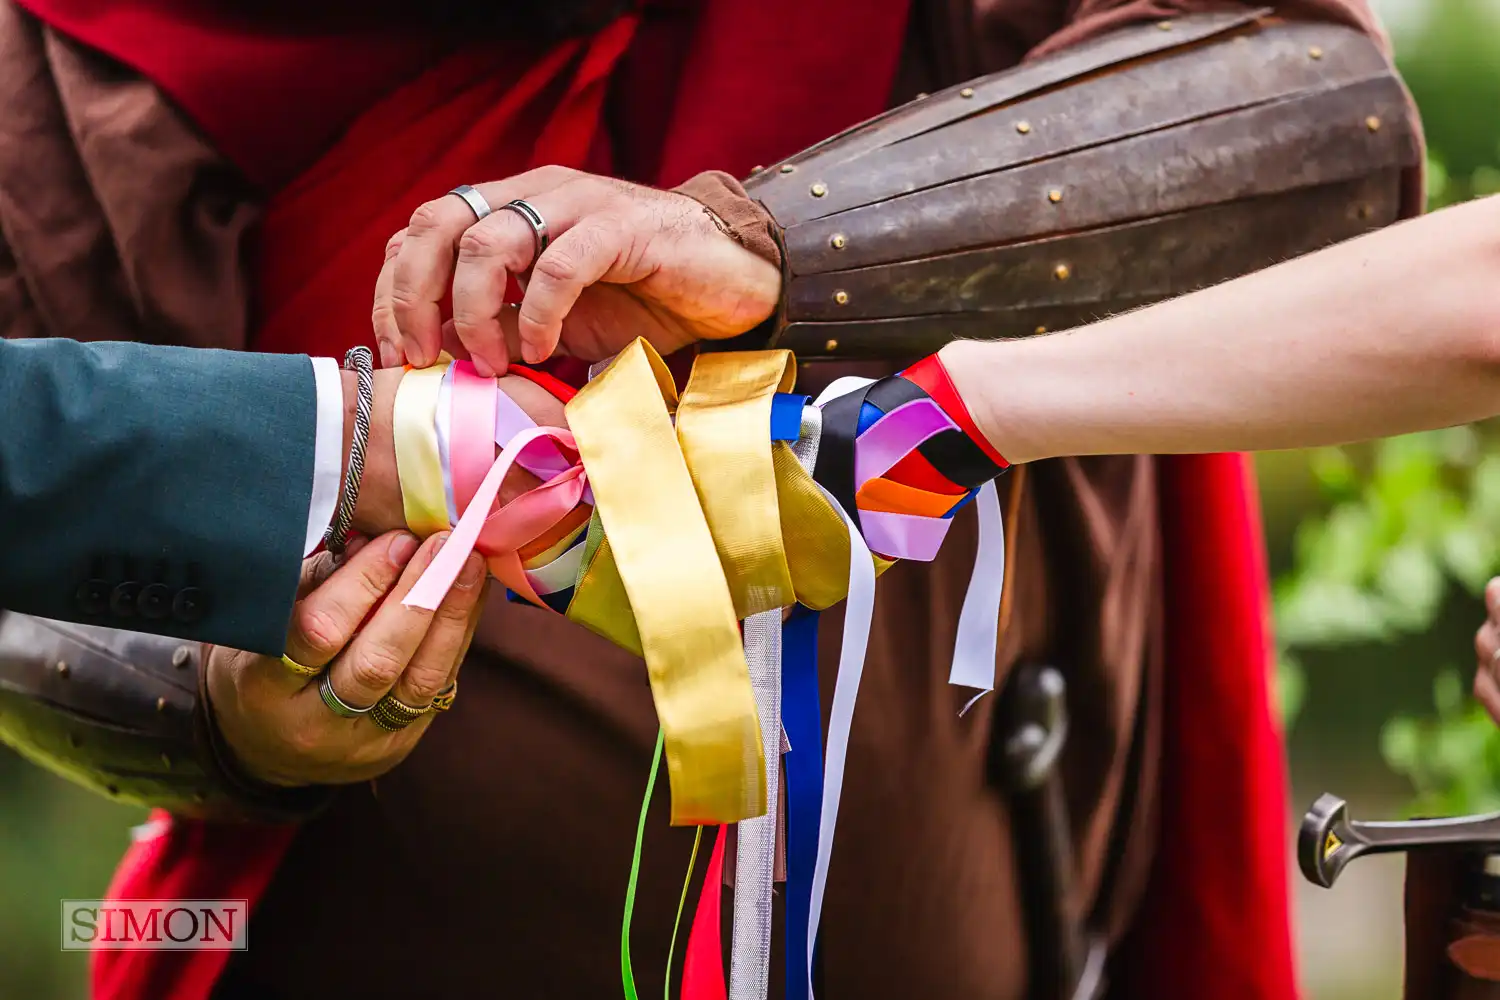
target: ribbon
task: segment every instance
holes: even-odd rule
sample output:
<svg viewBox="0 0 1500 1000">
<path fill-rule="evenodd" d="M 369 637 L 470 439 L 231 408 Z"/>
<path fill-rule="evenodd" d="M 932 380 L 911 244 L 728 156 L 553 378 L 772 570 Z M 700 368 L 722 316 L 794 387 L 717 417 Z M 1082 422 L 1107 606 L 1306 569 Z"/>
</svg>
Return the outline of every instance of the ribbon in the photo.
<svg viewBox="0 0 1500 1000">
<path fill-rule="evenodd" d="M 496 445 L 508 442 L 513 434 L 500 441 L 485 433 L 476 433 L 479 429 L 496 426 L 498 399 L 502 395 L 495 379 L 480 376 L 469 361 L 457 361 L 451 367 L 450 413 L 451 427 L 463 431 L 455 437 L 450 436 L 449 448 L 452 489 L 455 509 L 461 515 L 475 496 L 496 455 Z"/>
<path fill-rule="evenodd" d="M 423 538 L 449 528 L 444 480 L 435 431 L 435 420 L 440 390 L 447 365 L 445 361 L 430 368 L 406 371 L 397 387 L 393 413 L 393 436 L 398 475 L 401 486 L 404 517 L 411 531 Z"/>
<path fill-rule="evenodd" d="M 726 828 L 720 825 L 705 877 L 700 904 L 696 913 L 685 956 L 682 993 L 685 1000 L 725 1000 L 726 993 L 720 944 L 720 905 L 726 837 Z"/>
<path fill-rule="evenodd" d="M 785 930 L 786 1000 L 808 1000 L 807 984 L 811 981 L 810 955 L 814 952 L 808 933 L 811 901 L 812 874 L 816 864 L 819 820 L 822 796 L 822 728 L 817 659 L 818 613 L 799 606 L 783 626 L 782 718 L 790 748 L 785 756 L 787 826 Z"/>
<path fill-rule="evenodd" d="M 1006 569 L 1006 536 L 996 486 L 992 480 L 979 488 L 978 503 L 979 540 L 974 568 L 961 610 L 949 678 L 949 684 L 977 689 L 977 693 L 962 707 L 960 715 L 964 714 L 980 697 L 994 689 L 996 671 L 996 656 Z M 1011 487 L 1019 494 L 1020 482 Z"/>
<path fill-rule="evenodd" d="M 665 740 L 674 826 L 734 822 L 766 812 L 765 762 L 754 703 L 730 589 L 671 421 L 677 395 L 669 373 L 656 352 L 639 338 L 567 404 L 568 420 L 595 493 L 596 507 L 608 544 L 635 622 Z"/>
<path fill-rule="evenodd" d="M 848 597 L 834 695 L 829 720 L 827 752 L 817 838 L 817 847 L 809 894 L 805 964 L 806 997 L 814 998 L 811 973 L 826 886 L 828 869 L 839 808 L 854 709 L 862 677 L 873 610 L 875 575 L 868 551 L 852 519 L 841 508 L 835 507 L 845 524 L 850 544 Z"/>
<path fill-rule="evenodd" d="M 790 387 L 795 377 L 795 363 L 789 351 L 701 354 L 696 360 L 676 414 L 677 435 L 732 595 L 737 619 L 793 604 L 794 592 L 784 552 L 778 507 L 776 475 L 769 436 L 774 396 Z"/>
<path fill-rule="evenodd" d="M 769 966 L 772 930 L 772 903 L 778 814 L 770 809 L 765 815 L 742 821 L 737 826 L 734 909 L 729 1000 L 765 1000 L 769 985 Z M 773 609 L 750 616 L 744 623 L 744 645 L 759 715 L 765 759 L 768 801 L 777 802 L 781 740 L 782 629 L 781 610 Z"/>
<path fill-rule="evenodd" d="M 630 934 L 648 814 L 663 753 L 663 733 L 659 731 L 655 745 L 652 762 L 639 816 L 630 872 L 627 883 L 621 934 L 621 963 L 623 991 L 627 1000 L 639 1000 L 634 980 L 630 941 Z"/>
<path fill-rule="evenodd" d="M 403 600 L 404 606 L 435 610 L 449 590 L 468 556 L 486 536 L 489 548 L 480 548 L 489 558 L 490 570 L 513 590 L 536 603 L 541 603 L 525 580 L 511 542 L 517 538 L 528 539 L 572 510 L 581 495 L 584 480 L 582 466 L 517 498 L 487 517 L 506 474 L 520 455 L 547 437 L 573 450 L 575 441 L 568 431 L 552 428 L 536 428 L 519 434 L 497 457 L 446 543 Z"/>
</svg>

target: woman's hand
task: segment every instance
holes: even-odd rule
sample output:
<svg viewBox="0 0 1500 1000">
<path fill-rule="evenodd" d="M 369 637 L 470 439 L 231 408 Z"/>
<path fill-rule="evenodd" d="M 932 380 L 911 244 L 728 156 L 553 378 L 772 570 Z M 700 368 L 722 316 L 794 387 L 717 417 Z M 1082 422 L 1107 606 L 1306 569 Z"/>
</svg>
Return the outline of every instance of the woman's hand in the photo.
<svg viewBox="0 0 1500 1000">
<path fill-rule="evenodd" d="M 1492 718 L 1500 725 L 1500 576 L 1489 581 L 1485 591 L 1487 619 L 1475 634 L 1475 646 L 1477 665 L 1473 689 L 1474 695 L 1484 706 Z"/>
<path fill-rule="evenodd" d="M 665 355 L 700 339 L 726 338 L 748 331 L 771 315 L 778 301 L 781 277 L 776 267 L 727 236 L 699 202 L 681 195 L 558 167 L 544 167 L 501 181 L 476 186 L 494 211 L 481 222 L 463 199 L 447 195 L 418 207 L 408 228 L 392 236 L 377 286 L 373 317 L 383 365 L 431 365 L 441 348 L 470 356 L 482 374 L 500 373 L 512 361 L 540 362 L 556 351 L 591 360 L 606 358 L 642 335 Z M 545 220 L 552 241 L 538 259 L 532 227 L 515 212 L 501 207 L 516 199 L 526 199 Z M 502 304 L 511 273 L 521 282 L 525 294 L 517 310 Z M 452 286 L 452 326 L 443 325 L 439 306 Z"/>
<path fill-rule="evenodd" d="M 410 708 L 425 709 L 453 682 L 473 635 L 487 578 L 481 557 L 471 554 L 452 590 L 435 613 L 403 607 L 401 602 L 447 536 L 437 534 L 421 545 L 407 532 L 392 532 L 361 545 L 357 541 L 339 566 L 325 552 L 306 561 L 286 647 L 287 658 L 309 668 L 326 668 L 328 680 L 336 696 L 354 709 L 374 705 L 389 695 Z M 337 716 L 321 699 L 318 677 L 301 676 L 280 659 L 215 647 L 206 658 L 208 692 L 215 720 L 241 768 L 258 781 L 285 786 L 352 783 L 380 776 L 409 754 L 434 716 L 431 710 L 399 732 L 382 729 L 367 715 L 352 719 Z"/>
</svg>

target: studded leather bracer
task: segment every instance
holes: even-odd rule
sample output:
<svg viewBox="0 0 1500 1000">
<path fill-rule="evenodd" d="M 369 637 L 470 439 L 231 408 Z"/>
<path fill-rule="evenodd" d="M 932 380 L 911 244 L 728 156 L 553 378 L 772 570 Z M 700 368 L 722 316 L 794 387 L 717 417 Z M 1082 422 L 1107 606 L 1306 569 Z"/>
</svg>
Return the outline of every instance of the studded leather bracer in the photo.
<svg viewBox="0 0 1500 1000">
<path fill-rule="evenodd" d="M 772 343 L 801 357 L 916 359 L 957 338 L 1007 338 L 1072 327 L 1217 283 L 1389 224 L 1403 214 L 1403 173 L 1419 163 L 1422 145 L 1405 90 L 1376 42 L 1356 30 L 1326 23 L 1279 23 L 1252 11 L 1191 16 L 1128 28 L 1051 56 L 908 103 L 753 175 L 744 189 L 770 213 L 783 254 L 785 280 Z"/>
<path fill-rule="evenodd" d="M 250 780 L 238 771 L 212 721 L 200 679 L 204 646 L 165 638 L 0 612 L 0 740 L 37 764 L 116 801 L 161 808 L 184 816 L 281 822 L 302 818 L 316 811 L 333 792 L 325 788 L 279 789 Z"/>
</svg>

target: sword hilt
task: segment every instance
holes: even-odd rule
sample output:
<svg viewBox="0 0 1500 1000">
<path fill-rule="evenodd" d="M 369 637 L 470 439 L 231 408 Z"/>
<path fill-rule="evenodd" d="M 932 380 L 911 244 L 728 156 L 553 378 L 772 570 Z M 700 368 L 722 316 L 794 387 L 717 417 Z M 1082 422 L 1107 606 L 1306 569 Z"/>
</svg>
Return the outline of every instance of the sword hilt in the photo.
<svg viewBox="0 0 1500 1000">
<path fill-rule="evenodd" d="M 1436 819 L 1420 819 L 1401 822 L 1372 822 L 1350 820 L 1345 800 L 1326 793 L 1316 800 L 1305 815 L 1299 831 L 1297 846 L 1298 863 L 1304 876 L 1316 885 L 1330 889 L 1349 863 L 1363 855 L 1414 851 L 1441 847 L 1474 849 L 1477 854 L 1500 857 L 1500 813 Z"/>
</svg>

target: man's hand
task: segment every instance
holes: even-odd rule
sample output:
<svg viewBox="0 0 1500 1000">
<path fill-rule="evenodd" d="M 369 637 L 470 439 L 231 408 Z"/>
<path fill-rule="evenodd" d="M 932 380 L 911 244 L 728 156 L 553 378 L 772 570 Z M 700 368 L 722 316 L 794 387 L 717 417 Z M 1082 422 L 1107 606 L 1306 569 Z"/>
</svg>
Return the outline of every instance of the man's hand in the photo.
<svg viewBox="0 0 1500 1000">
<path fill-rule="evenodd" d="M 1477 665 L 1473 689 L 1476 699 L 1480 701 L 1494 720 L 1500 724 L 1500 576 L 1489 581 L 1485 591 L 1487 618 L 1475 634 L 1475 646 Z"/>
<path fill-rule="evenodd" d="M 496 211 L 480 222 L 463 199 L 447 195 L 418 207 L 408 227 L 392 237 L 376 290 L 373 320 L 383 365 L 430 365 L 442 348 L 471 357 L 481 374 L 501 373 L 511 361 L 540 362 L 557 351 L 590 360 L 606 358 L 642 335 L 665 355 L 700 339 L 728 338 L 747 331 L 773 314 L 780 293 L 780 274 L 772 264 L 749 251 L 721 230 L 701 204 L 685 196 L 558 167 L 545 167 L 476 188 Z M 517 198 L 530 202 L 546 222 L 552 242 L 538 259 L 531 225 L 503 206 Z M 525 290 L 518 309 L 503 305 L 509 275 L 514 274 Z M 452 285 L 452 325 L 441 322 L 440 305 Z"/>
<path fill-rule="evenodd" d="M 352 543 L 344 562 L 336 567 L 326 552 L 307 560 L 286 646 L 287 656 L 301 665 L 326 668 L 333 691 L 352 708 L 370 707 L 388 694 L 414 709 L 429 706 L 437 694 L 454 682 L 478 620 L 485 584 L 485 567 L 478 554 L 470 556 L 455 585 L 435 613 L 403 607 L 400 602 L 427 566 L 446 535 L 436 535 L 421 546 L 409 533 L 392 532 L 365 544 Z M 352 783 L 379 776 L 405 758 L 435 716 L 430 712 L 398 732 L 383 731 L 368 716 L 352 719 L 336 716 L 320 698 L 318 678 L 303 678 L 276 658 L 214 647 L 206 659 L 208 695 L 216 721 L 240 766 L 255 779 L 281 786 Z"/>
</svg>

